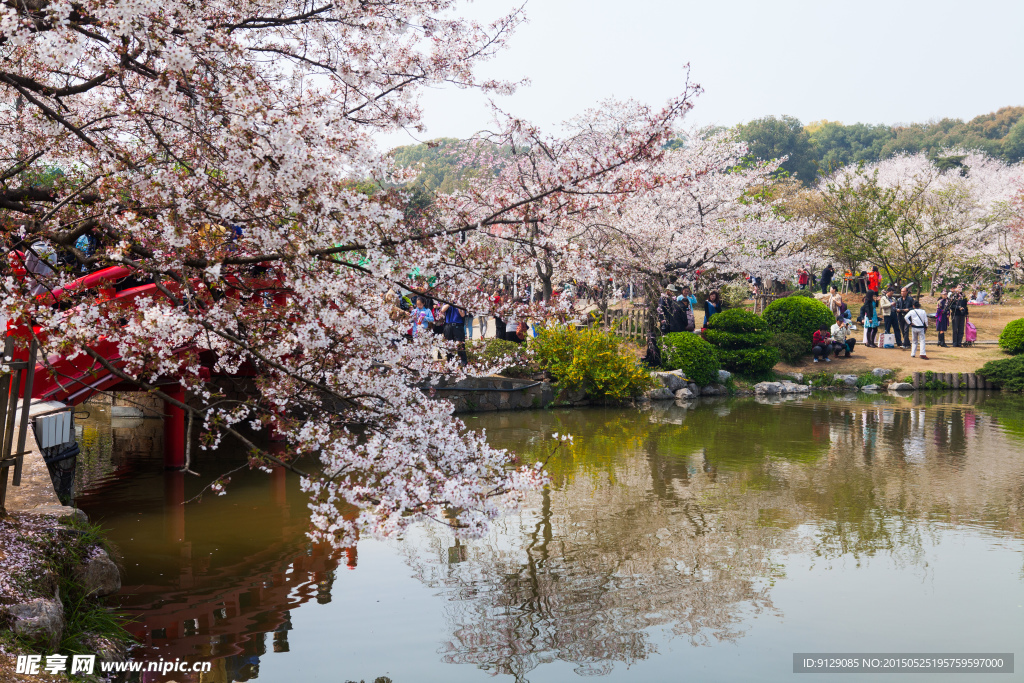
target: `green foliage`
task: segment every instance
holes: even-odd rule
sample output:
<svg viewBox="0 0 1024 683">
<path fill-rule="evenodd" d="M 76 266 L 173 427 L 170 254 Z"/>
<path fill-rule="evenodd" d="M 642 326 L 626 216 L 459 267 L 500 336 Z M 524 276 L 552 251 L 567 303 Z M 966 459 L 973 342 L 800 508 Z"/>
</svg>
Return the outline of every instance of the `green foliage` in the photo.
<svg viewBox="0 0 1024 683">
<path fill-rule="evenodd" d="M 786 297 L 777 300 L 768 305 L 764 312 L 763 317 L 770 330 L 777 333 L 791 333 L 806 339 L 810 343 L 813 333 L 823 326 L 830 327 L 835 322 L 835 318 L 827 306 L 816 299 L 804 297 Z"/>
<path fill-rule="evenodd" d="M 748 377 L 761 377 L 768 373 L 780 359 L 778 350 L 770 346 L 771 333 L 764 319 L 748 310 L 732 309 L 712 318 L 705 333 L 707 341 L 714 346 L 721 366 L 730 371 Z"/>
<path fill-rule="evenodd" d="M 999 346 L 1006 352 L 1015 355 L 1024 353 L 1024 318 L 1012 321 L 1005 326 L 999 337 Z"/>
<path fill-rule="evenodd" d="M 1004 390 L 1016 392 L 1024 392 L 1024 355 L 1018 355 L 1011 358 L 1002 359 L 988 362 L 981 368 L 976 373 Z"/>
<path fill-rule="evenodd" d="M 790 293 L 788 296 L 794 297 L 798 297 L 815 298 L 814 292 L 809 289 L 802 290 L 798 289 Z"/>
<path fill-rule="evenodd" d="M 470 362 L 491 365 L 501 362 L 507 363 L 499 373 L 505 376 L 512 377 L 524 377 L 532 374 L 531 361 L 530 355 L 524 346 L 510 341 L 495 338 L 478 341 L 467 342 L 467 357 Z"/>
<path fill-rule="evenodd" d="M 765 159 L 789 157 L 782 169 L 807 185 L 812 184 L 817 174 L 825 175 L 842 167 L 860 162 L 875 162 L 901 152 L 911 153 L 924 152 L 930 157 L 938 159 L 945 149 L 956 148 L 981 151 L 1013 164 L 1024 158 L 1024 107 L 1004 107 L 966 122 L 959 119 L 945 119 L 935 122 L 894 126 L 820 121 L 804 125 L 793 117 L 767 117 L 737 126 L 738 135 L 749 144 L 751 157 Z"/>
<path fill-rule="evenodd" d="M 717 355 L 721 364 L 725 369 L 746 377 L 762 377 L 769 373 L 780 360 L 779 350 L 770 346 L 763 346 L 758 348 L 726 349 L 717 349 Z"/>
<path fill-rule="evenodd" d="M 556 325 L 541 329 L 536 337 L 530 340 L 530 347 L 534 350 L 538 364 L 551 375 L 560 392 L 573 392 L 583 390 L 588 398 L 617 401 L 637 396 L 653 386 L 653 379 L 629 348 L 623 346 L 620 339 L 607 332 L 593 328 L 578 330 L 572 325 Z"/>
<path fill-rule="evenodd" d="M 665 334 L 659 341 L 663 367 L 669 370 L 681 369 L 688 379 L 702 387 L 717 382 L 720 364 L 713 346 L 696 334 L 685 332 Z"/>
<path fill-rule="evenodd" d="M 772 335 L 769 344 L 778 351 L 781 359 L 788 364 L 793 364 L 799 361 L 802 357 L 811 352 L 812 348 L 811 339 L 789 332 L 777 332 Z"/>
<path fill-rule="evenodd" d="M 707 329 L 740 334 L 766 332 L 768 328 L 763 318 L 749 311 L 742 309 L 727 309 L 716 315 L 707 323 Z"/>
<path fill-rule="evenodd" d="M 705 339 L 719 350 L 730 350 L 755 348 L 767 345 L 772 335 L 768 330 L 742 334 L 713 329 L 707 329 L 705 333 Z"/>
<path fill-rule="evenodd" d="M 785 175 L 794 176 L 809 186 L 814 181 L 817 171 L 813 152 L 808 134 L 799 120 L 790 116 L 779 117 L 769 116 L 736 126 L 739 137 L 747 143 L 749 148 L 749 158 L 767 160 L 788 157 L 780 169 Z"/>
</svg>

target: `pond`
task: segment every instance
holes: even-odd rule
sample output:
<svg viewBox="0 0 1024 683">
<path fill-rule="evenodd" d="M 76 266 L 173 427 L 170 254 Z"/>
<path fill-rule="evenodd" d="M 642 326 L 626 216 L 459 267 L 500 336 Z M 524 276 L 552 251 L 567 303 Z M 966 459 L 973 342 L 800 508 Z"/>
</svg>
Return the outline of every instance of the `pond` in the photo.
<svg viewBox="0 0 1024 683">
<path fill-rule="evenodd" d="M 656 404 L 648 409 L 572 409 L 464 416 L 470 428 L 485 429 L 493 445 L 514 449 L 524 461 L 546 459 L 552 485 L 498 522 L 487 538 L 463 543 L 437 524 L 418 526 L 404 540 L 361 540 L 358 547 L 335 553 L 310 544 L 305 537 L 308 514 L 296 477 L 239 471 L 228 494 L 184 505 L 209 479 L 162 470 L 159 420 L 112 421 L 100 406 L 80 425 L 79 506 L 107 528 L 127 571 L 121 598 L 143 647 L 139 659 L 180 658 L 214 662 L 202 681 L 506 681 L 557 682 L 593 675 L 611 681 L 823 681 L 835 676 L 792 673 L 795 652 L 1014 652 L 1024 636 L 1024 404 L 1020 399 L 977 393 L 919 398 L 816 397 L 772 403 L 749 399 L 702 400 L 688 407 Z M 203 474 L 214 475 L 238 463 L 224 452 L 199 461 Z M 901 674 L 848 674 L 842 680 L 909 680 Z M 992 679 L 1024 681 L 1024 662 L 1015 671 Z M 573 435 L 572 445 L 557 446 L 553 433 Z M 942 680 L 976 680 L 975 676 L 948 674 Z"/>
</svg>

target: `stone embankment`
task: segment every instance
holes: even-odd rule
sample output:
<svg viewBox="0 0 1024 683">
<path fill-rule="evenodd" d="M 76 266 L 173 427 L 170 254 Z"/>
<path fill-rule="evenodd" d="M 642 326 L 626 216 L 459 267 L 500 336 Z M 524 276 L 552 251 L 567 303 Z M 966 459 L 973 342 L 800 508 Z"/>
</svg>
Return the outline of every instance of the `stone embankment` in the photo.
<svg viewBox="0 0 1024 683">
<path fill-rule="evenodd" d="M 555 402 L 555 393 L 550 383 L 544 380 L 516 379 L 499 376 L 467 378 L 451 384 L 440 383 L 436 385 L 424 387 L 424 391 L 432 397 L 447 399 L 454 404 L 456 413 L 465 412 L 479 412 L 517 410 L 547 407 Z M 583 403 L 583 395 L 570 397 L 568 403 Z"/>
<path fill-rule="evenodd" d="M 104 549 L 97 545 L 84 549 L 80 547 L 81 525 L 88 520 L 82 511 L 62 504 L 55 491 L 50 474 L 34 434 L 27 439 L 20 487 L 8 486 L 5 512 L 0 509 L 0 628 L 7 628 L 24 641 L 34 642 L 53 651 L 62 638 L 67 621 L 59 587 L 71 581 L 88 598 L 102 598 L 118 592 L 121 587 L 121 575 L 117 566 Z M 52 405 L 32 405 L 31 415 L 53 409 Z M 75 552 L 74 562 L 64 562 Z"/>
<path fill-rule="evenodd" d="M 758 383 L 749 388 L 735 387 L 731 390 L 724 385 L 732 377 L 728 371 L 719 370 L 719 383 L 701 387 L 688 380 L 682 371 L 653 372 L 652 376 L 656 381 L 656 386 L 646 394 L 646 399 L 658 401 L 666 400 L 687 400 L 702 396 L 727 394 L 765 396 L 790 396 L 805 395 L 815 391 L 858 391 L 869 394 L 885 391 L 895 395 L 930 389 L 942 390 L 951 389 L 988 390 L 997 388 L 974 374 L 936 374 L 914 373 L 912 382 L 903 382 L 895 380 L 892 369 L 874 368 L 869 375 L 877 380 L 864 384 L 860 376 L 853 374 L 835 374 L 823 382 L 820 377 L 805 383 L 805 374 L 797 372 L 790 373 L 783 379 Z"/>
</svg>

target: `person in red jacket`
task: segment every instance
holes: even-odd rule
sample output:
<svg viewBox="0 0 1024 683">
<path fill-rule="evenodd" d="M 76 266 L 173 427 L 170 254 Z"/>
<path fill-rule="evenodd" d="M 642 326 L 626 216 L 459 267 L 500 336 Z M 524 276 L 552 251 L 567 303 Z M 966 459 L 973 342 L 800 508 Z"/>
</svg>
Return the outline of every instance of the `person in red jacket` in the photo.
<svg viewBox="0 0 1024 683">
<path fill-rule="evenodd" d="M 808 270 L 805 268 L 801 268 L 798 272 L 798 280 L 799 288 L 803 290 L 807 288 L 810 279 Z"/>
<path fill-rule="evenodd" d="M 829 327 L 824 325 L 812 334 L 813 357 L 813 362 L 817 363 L 823 356 L 826 362 L 831 362 L 829 355 L 833 350 L 833 346 Z"/>
<path fill-rule="evenodd" d="M 868 275 L 868 290 L 872 292 L 877 296 L 880 288 L 880 275 L 878 266 L 873 266 L 872 270 Z"/>
</svg>

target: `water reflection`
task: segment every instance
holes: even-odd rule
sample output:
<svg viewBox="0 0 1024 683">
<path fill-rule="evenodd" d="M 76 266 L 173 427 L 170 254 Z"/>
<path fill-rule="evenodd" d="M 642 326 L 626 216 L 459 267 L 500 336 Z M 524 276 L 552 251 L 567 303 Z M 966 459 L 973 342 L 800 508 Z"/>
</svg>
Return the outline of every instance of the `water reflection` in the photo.
<svg viewBox="0 0 1024 683">
<path fill-rule="evenodd" d="M 486 428 L 493 445 L 514 449 L 525 462 L 550 456 L 553 432 L 573 434 L 575 440 L 547 461 L 553 484 L 531 498 L 522 511 L 499 520 L 489 537 L 465 543 L 438 525 L 419 525 L 401 542 L 364 548 L 364 561 L 394 551 L 402 571 L 352 583 L 374 592 L 368 596 L 335 589 L 342 565 L 356 570 L 356 549 L 338 555 L 307 543 L 308 510 L 295 480 L 281 472 L 236 476 L 230 495 L 182 507 L 202 481 L 162 471 L 157 421 L 123 434 L 98 418 L 85 424 L 80 505 L 110 528 L 113 541 L 126 553 L 125 606 L 140 618 L 135 630 L 151 655 L 215 661 L 215 671 L 201 681 L 235 681 L 260 680 L 360 680 L 345 669 L 355 655 L 338 643 L 366 643 L 367 633 L 397 633 L 387 651 L 424 652 L 401 680 L 484 680 L 498 674 L 516 680 L 560 680 L 565 671 L 617 680 L 662 680 L 708 652 L 748 653 L 764 624 L 792 620 L 802 604 L 793 594 L 823 610 L 798 624 L 829 639 L 842 629 L 827 591 L 802 586 L 807 577 L 835 576 L 834 593 L 862 581 L 856 601 L 887 593 L 905 575 L 934 587 L 927 604 L 960 601 L 950 619 L 919 628 L 923 637 L 936 639 L 983 614 L 986 629 L 1013 637 L 1021 625 L 999 607 L 1023 599 L 1024 412 L 1019 401 L 996 396 L 951 394 L 910 399 L 845 397 L 769 401 L 726 399 L 634 410 L 597 409 L 493 414 L 467 418 L 472 428 Z M 936 572 L 969 559 L 966 547 L 984 549 L 985 567 L 1017 563 L 1014 575 L 996 573 L 973 585 L 984 571 L 971 564 L 969 579 L 945 584 Z M 872 632 L 896 641 L 909 631 L 896 620 L 871 615 Z M 442 628 L 394 630 L 394 621 L 423 622 L 443 613 Z M 894 615 L 914 608 L 903 591 L 887 598 Z M 295 632 L 298 615 L 320 609 L 317 627 Z M 672 662 L 659 679 L 635 675 L 658 661 Z M 431 595 L 428 602 L 402 581 L 410 572 Z M 378 604 L 384 596 L 414 607 L 389 612 Z M 267 655 L 291 652 L 290 664 L 268 665 Z M 743 681 L 762 675 L 757 665 L 729 678 Z M 302 646 L 318 654 L 297 658 Z"/>
<path fill-rule="evenodd" d="M 656 654 L 664 631 L 697 646 L 740 638 L 759 613 L 779 614 L 771 598 L 772 585 L 784 575 L 784 557 L 799 552 L 826 562 L 848 556 L 860 561 L 882 553 L 898 567 L 925 569 L 925 543 L 937 543 L 935 521 L 980 525 L 1020 536 L 1024 467 L 1019 443 L 980 408 L 952 403 L 953 396 L 925 405 L 884 397 L 871 404 L 813 399 L 801 402 L 716 401 L 692 407 L 658 405 L 646 412 L 592 410 L 482 416 L 471 426 L 488 428 L 492 442 L 538 458 L 549 451 L 552 432 L 573 434 L 573 445 L 548 463 L 553 485 L 520 514 L 505 519 L 488 539 L 459 547 L 458 562 L 451 561 L 457 541 L 434 527 L 404 545 L 405 557 L 421 580 L 443 592 L 451 634 L 439 650 L 447 663 L 468 663 L 521 680 L 540 665 L 556 661 L 570 662 L 581 675 L 609 673 L 617 662 L 629 665 Z"/>
<path fill-rule="evenodd" d="M 145 660 L 182 658 L 191 661 L 214 661 L 213 671 L 202 676 L 203 683 L 225 683 L 258 678 L 260 659 L 269 651 L 288 652 L 292 610 L 308 602 L 329 604 L 336 571 L 342 561 L 351 570 L 357 565 L 355 548 L 340 553 L 307 541 L 309 513 L 297 480 L 279 467 L 269 475 L 244 471 L 234 476 L 230 497 L 205 496 L 200 504 L 186 504 L 208 480 L 162 469 L 161 421 L 137 419 L 128 425 L 106 419 L 103 407 L 90 406 L 94 415 L 80 423 L 83 448 L 78 474 L 79 506 L 109 529 L 110 541 L 125 554 L 121 606 L 134 620 L 129 629 L 142 646 L 133 656 Z M 144 680 L 200 681 L 199 675 L 177 674 Z M 222 458 L 204 463 L 208 472 L 238 463 Z"/>
</svg>

